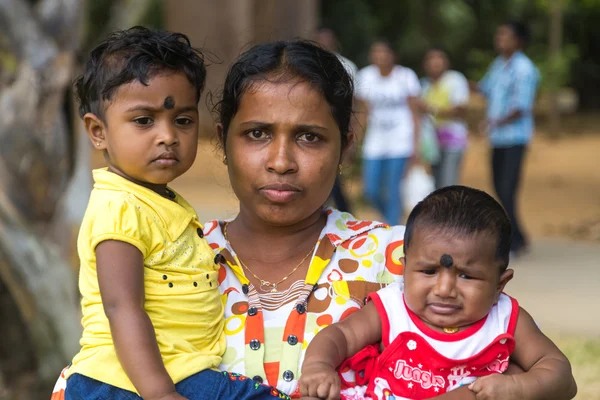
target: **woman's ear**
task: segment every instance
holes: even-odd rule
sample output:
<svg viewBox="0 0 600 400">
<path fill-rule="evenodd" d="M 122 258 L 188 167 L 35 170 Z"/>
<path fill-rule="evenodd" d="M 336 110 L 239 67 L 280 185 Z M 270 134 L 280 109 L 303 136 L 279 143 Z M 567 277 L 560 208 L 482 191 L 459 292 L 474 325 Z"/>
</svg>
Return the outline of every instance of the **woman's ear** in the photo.
<svg viewBox="0 0 600 400">
<path fill-rule="evenodd" d="M 340 162 L 342 164 L 346 162 L 351 158 L 353 153 L 354 153 L 356 142 L 356 135 L 354 132 L 350 131 L 351 132 L 348 132 L 346 137 L 347 139 L 342 151 Z"/>
<path fill-rule="evenodd" d="M 83 117 L 83 122 L 89 138 L 93 145 L 95 149 L 100 150 L 105 150 L 107 146 L 106 143 L 106 127 L 104 123 L 96 114 L 90 113 L 86 113 Z"/>
</svg>

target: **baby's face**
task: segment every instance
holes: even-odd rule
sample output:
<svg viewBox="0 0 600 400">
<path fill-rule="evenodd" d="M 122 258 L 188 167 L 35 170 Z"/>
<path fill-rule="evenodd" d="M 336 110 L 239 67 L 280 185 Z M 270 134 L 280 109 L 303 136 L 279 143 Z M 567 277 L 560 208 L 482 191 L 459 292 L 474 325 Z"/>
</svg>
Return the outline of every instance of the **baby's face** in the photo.
<svg viewBox="0 0 600 400">
<path fill-rule="evenodd" d="M 465 328 L 484 318 L 496 302 L 505 285 L 512 278 L 513 270 L 507 270 L 501 274 L 501 263 L 496 256 L 497 239 L 485 234 L 480 234 L 469 237 L 433 229 L 415 227 L 413 238 L 404 262 L 404 280 L 405 300 L 408 307 L 427 324 L 434 329 L 441 331 L 445 328 Z"/>
</svg>

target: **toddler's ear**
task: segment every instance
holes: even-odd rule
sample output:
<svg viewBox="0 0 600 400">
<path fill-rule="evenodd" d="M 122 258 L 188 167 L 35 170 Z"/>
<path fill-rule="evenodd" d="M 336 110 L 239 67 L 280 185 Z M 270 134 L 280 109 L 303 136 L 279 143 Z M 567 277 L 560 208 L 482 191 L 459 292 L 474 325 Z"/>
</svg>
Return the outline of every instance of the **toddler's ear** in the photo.
<svg viewBox="0 0 600 400">
<path fill-rule="evenodd" d="M 95 149 L 100 150 L 106 150 L 106 145 L 105 124 L 98 116 L 92 113 L 86 113 L 83 118 L 84 125 L 89 137 L 91 142 Z"/>
</svg>

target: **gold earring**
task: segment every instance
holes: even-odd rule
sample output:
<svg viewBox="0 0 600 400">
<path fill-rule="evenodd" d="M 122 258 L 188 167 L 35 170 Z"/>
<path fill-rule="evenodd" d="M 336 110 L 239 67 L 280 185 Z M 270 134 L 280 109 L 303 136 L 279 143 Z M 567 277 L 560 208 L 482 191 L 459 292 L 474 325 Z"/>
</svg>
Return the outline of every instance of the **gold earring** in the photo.
<svg viewBox="0 0 600 400">
<path fill-rule="evenodd" d="M 96 145 L 99 146 L 100 146 L 101 143 L 100 142 L 96 142 Z"/>
<path fill-rule="evenodd" d="M 223 158 L 223 164 L 226 165 L 227 165 L 227 158 L 226 154 Z"/>
<path fill-rule="evenodd" d="M 343 171 L 343 167 L 342 164 L 339 164 L 338 169 L 338 174 L 341 175 L 342 175 Z"/>
</svg>

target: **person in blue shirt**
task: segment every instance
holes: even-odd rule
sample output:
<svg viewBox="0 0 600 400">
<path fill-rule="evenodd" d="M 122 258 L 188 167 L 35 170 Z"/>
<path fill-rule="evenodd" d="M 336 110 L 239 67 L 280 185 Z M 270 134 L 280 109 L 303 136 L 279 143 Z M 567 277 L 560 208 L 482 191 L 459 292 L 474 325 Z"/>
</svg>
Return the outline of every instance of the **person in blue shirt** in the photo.
<svg viewBox="0 0 600 400">
<path fill-rule="evenodd" d="M 499 56 L 493 61 L 483 79 L 478 83 L 477 88 L 487 99 L 486 127 L 492 149 L 492 167 L 494 188 L 511 221 L 513 230 L 512 253 L 517 256 L 523 253 L 528 247 L 528 241 L 517 216 L 516 200 L 525 153 L 534 133 L 533 107 L 540 79 L 539 71 L 534 64 L 523 52 L 529 38 L 528 28 L 520 22 L 508 22 L 498 27 L 495 37 L 495 47 Z"/>
</svg>

